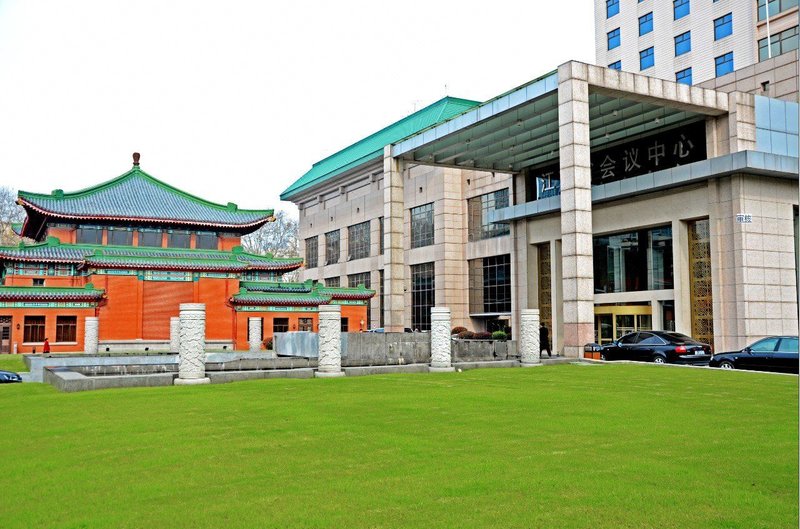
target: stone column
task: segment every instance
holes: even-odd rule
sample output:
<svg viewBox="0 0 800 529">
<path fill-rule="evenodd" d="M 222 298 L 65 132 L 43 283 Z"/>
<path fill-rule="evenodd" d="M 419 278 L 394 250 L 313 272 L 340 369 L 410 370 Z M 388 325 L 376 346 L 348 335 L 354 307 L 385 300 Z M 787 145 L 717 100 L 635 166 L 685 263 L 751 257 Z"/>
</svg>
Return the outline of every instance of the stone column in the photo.
<svg viewBox="0 0 800 529">
<path fill-rule="evenodd" d="M 205 304 L 195 303 L 180 304 L 180 333 L 179 356 L 179 376 L 174 380 L 174 385 L 193 385 L 210 383 L 210 379 L 205 376 L 204 350 L 205 344 Z"/>
<path fill-rule="evenodd" d="M 405 263 L 403 236 L 404 224 L 404 192 L 403 165 L 402 161 L 394 159 L 391 155 L 391 145 L 385 147 L 384 154 L 384 294 L 384 322 L 386 332 L 403 332 L 404 327 L 406 307 L 404 297 Z"/>
<path fill-rule="evenodd" d="M 590 148 L 589 101 L 587 65 L 570 61 L 560 66 L 558 72 L 559 157 L 561 186 L 561 217 L 563 276 L 564 356 L 578 358 L 582 355 L 584 345 L 593 341 L 594 328 L 593 243 Z"/>
<path fill-rule="evenodd" d="M 257 317 L 252 317 L 248 319 L 249 352 L 253 353 L 257 353 L 261 350 L 262 340 L 261 338 L 262 334 L 262 319 Z"/>
<path fill-rule="evenodd" d="M 180 344 L 180 317 L 170 317 L 170 352 L 178 353 Z"/>
<path fill-rule="evenodd" d="M 323 305 L 319 307 L 319 329 L 318 336 L 319 340 L 318 367 L 315 376 L 324 378 L 345 376 L 341 369 L 341 307 L 337 305 Z"/>
<path fill-rule="evenodd" d="M 98 353 L 99 341 L 99 319 L 96 317 L 85 317 L 84 340 L 84 352 L 88 355 L 95 355 Z"/>
<path fill-rule="evenodd" d="M 445 307 L 431 307 L 431 365 L 428 371 L 435 372 L 450 372 L 454 371 L 451 362 L 451 312 L 449 308 Z"/>
<path fill-rule="evenodd" d="M 520 362 L 522 367 L 532 367 L 536 365 L 541 365 L 540 352 L 539 322 L 540 324 L 539 309 L 526 309 L 521 311 L 521 327 L 519 337 Z"/>
</svg>

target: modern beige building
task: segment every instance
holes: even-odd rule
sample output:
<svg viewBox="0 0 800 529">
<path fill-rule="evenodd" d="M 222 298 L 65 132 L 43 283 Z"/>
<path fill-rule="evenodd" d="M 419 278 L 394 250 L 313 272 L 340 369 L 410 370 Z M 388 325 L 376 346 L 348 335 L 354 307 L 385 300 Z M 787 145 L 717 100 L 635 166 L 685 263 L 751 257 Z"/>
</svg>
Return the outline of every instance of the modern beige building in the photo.
<svg viewBox="0 0 800 529">
<path fill-rule="evenodd" d="M 798 0 L 595 0 L 595 43 L 596 61 L 598 65 L 689 84 L 698 84 L 798 49 Z"/>
<path fill-rule="evenodd" d="M 301 235 L 322 261 L 328 233 L 339 231 L 339 263 L 309 265 L 305 278 L 325 279 L 369 272 L 372 288 L 379 288 L 383 319 L 379 325 L 394 331 L 424 322 L 423 312 L 432 305 L 451 306 L 455 323 L 490 324 L 510 312 L 512 328 L 516 328 L 521 308 L 538 308 L 553 334 L 555 350 L 578 357 L 587 342 L 608 342 L 631 330 L 673 329 L 713 343 L 717 350 L 741 347 L 768 334 L 797 334 L 798 104 L 737 91 L 728 93 L 571 61 L 554 71 L 482 104 L 464 103 L 464 108 L 398 139 L 374 138 L 368 154 L 329 179 L 301 179 L 283 194 L 300 206 Z M 347 260 L 343 234 L 368 221 L 370 250 L 368 257 Z M 510 275 L 510 301 L 502 310 L 477 312 L 481 305 L 498 303 L 497 265 Z M 479 227 L 494 236 L 470 241 L 470 233 Z M 475 197 L 491 197 L 478 208 Z M 420 237 L 434 243 L 418 245 Z"/>
</svg>

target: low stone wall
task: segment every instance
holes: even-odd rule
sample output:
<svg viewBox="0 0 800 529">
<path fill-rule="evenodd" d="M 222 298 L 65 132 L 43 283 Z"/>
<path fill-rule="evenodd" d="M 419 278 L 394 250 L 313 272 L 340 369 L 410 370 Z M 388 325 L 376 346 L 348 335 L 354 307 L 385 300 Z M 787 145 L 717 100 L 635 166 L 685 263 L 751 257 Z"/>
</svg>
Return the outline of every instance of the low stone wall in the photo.
<svg viewBox="0 0 800 529">
<path fill-rule="evenodd" d="M 167 353 L 162 354 L 154 353 L 152 354 L 125 354 L 91 355 L 77 354 L 71 355 L 63 354 L 45 355 L 25 354 L 23 359 L 29 370 L 31 382 L 44 382 L 44 367 L 69 367 L 139 365 L 162 364 L 167 365 L 172 364 L 177 365 L 177 354 Z"/>
</svg>

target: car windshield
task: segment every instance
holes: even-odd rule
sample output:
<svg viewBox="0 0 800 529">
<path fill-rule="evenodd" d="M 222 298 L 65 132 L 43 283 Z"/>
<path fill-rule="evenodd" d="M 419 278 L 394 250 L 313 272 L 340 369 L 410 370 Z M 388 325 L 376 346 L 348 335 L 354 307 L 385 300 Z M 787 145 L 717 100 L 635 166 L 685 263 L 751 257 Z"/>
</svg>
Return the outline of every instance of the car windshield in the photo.
<svg viewBox="0 0 800 529">
<path fill-rule="evenodd" d="M 698 341 L 686 335 L 680 333 L 670 332 L 666 332 L 661 334 L 664 338 L 674 343 L 684 343 L 701 344 Z"/>
</svg>

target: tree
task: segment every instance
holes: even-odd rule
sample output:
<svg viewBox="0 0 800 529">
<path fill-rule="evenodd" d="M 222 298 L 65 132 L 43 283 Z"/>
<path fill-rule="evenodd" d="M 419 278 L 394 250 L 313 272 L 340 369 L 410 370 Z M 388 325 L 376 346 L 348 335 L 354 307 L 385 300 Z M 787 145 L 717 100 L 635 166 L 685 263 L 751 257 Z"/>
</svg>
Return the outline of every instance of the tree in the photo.
<svg viewBox="0 0 800 529">
<path fill-rule="evenodd" d="M 16 191 L 10 187 L 0 186 L 0 245 L 5 246 L 13 246 L 18 244 L 23 239 L 13 231 L 12 225 L 24 222 L 26 216 L 25 210 L 21 206 L 16 203 L 17 195 Z"/>
<path fill-rule="evenodd" d="M 299 257 L 299 224 L 297 220 L 289 216 L 286 211 L 278 211 L 275 215 L 275 221 L 266 224 L 256 231 L 242 238 L 242 246 L 247 252 L 263 255 L 269 253 L 276 257 Z"/>
</svg>

